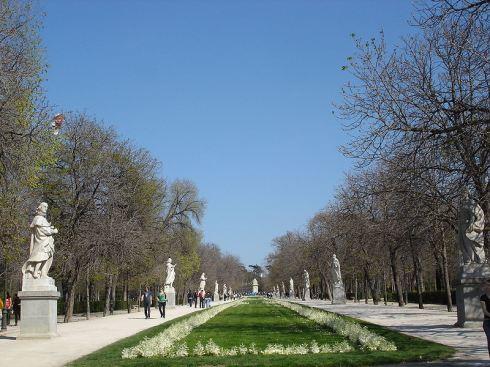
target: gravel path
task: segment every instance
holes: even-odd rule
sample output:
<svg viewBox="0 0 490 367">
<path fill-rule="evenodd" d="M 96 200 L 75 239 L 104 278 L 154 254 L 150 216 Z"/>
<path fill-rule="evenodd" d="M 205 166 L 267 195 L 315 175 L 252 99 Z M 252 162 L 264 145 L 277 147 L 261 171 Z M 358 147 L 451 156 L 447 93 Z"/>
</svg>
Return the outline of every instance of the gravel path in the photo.
<svg viewBox="0 0 490 367">
<path fill-rule="evenodd" d="M 158 325 L 175 318 L 195 311 L 199 309 L 182 306 L 178 306 L 173 309 L 167 309 L 165 319 L 159 317 L 159 312 L 153 307 L 151 319 L 145 319 L 143 312 L 123 313 L 117 314 L 103 318 L 99 317 L 83 321 L 58 324 L 58 332 L 61 336 L 47 340 L 16 340 L 18 333 L 18 327 L 9 328 L 9 332 L 0 334 L 0 356 L 2 366 L 26 366 L 47 367 L 62 366 L 69 362 L 79 358 L 123 338 L 130 336 L 148 328 Z"/>
<path fill-rule="evenodd" d="M 457 319 L 456 312 L 447 313 L 446 306 L 436 305 L 425 305 L 425 309 L 420 310 L 416 304 L 410 304 L 404 307 L 400 307 L 396 304 L 378 305 L 350 302 L 345 305 L 331 305 L 328 301 L 313 300 L 308 302 L 298 301 L 296 302 L 364 320 L 376 324 L 388 327 L 406 334 L 418 337 L 453 347 L 458 351 L 455 357 L 450 360 L 431 363 L 414 363 L 395 366 L 458 366 L 463 367 L 490 366 L 490 362 L 487 349 L 486 338 L 482 328 L 457 328 L 453 326 Z"/>
</svg>

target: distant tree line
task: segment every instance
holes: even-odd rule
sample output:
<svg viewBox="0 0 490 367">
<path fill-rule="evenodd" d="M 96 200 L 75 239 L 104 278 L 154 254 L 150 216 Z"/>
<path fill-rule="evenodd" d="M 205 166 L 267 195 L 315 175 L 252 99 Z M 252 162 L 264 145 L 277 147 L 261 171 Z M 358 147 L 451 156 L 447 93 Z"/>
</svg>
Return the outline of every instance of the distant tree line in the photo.
<svg viewBox="0 0 490 367">
<path fill-rule="evenodd" d="M 65 113 L 65 122 L 59 135 L 54 135 L 51 125 L 54 112 L 46 98 L 42 85 L 47 69 L 44 59 L 39 32 L 42 22 L 41 12 L 32 1 L 5 0 L 0 2 L 0 263 L 1 290 L 13 292 L 21 287 L 21 266 L 28 256 L 29 240 L 29 224 L 39 201 L 45 201 L 49 204 L 48 219 L 60 230 L 55 239 L 55 258 L 51 275 L 55 278 L 62 293 L 65 321 L 72 319 L 75 302 L 86 302 L 86 312 L 89 317 L 91 300 L 103 301 L 106 315 L 116 300 L 139 299 L 141 288 L 146 286 L 161 287 L 165 277 L 165 262 L 170 257 L 177 263 L 175 287 L 182 301 L 188 289 L 197 290 L 199 273 L 207 272 L 209 287 L 214 288 L 214 279 L 239 290 L 246 278 L 246 270 L 237 258 L 222 253 L 217 246 L 203 243 L 201 234 L 197 227 L 204 214 L 205 202 L 199 195 L 197 187 L 188 180 L 170 181 L 162 177 L 160 163 L 147 151 L 120 137 L 114 129 L 106 126 L 87 114 L 77 113 Z"/>
<path fill-rule="evenodd" d="M 421 308 L 424 302 L 424 294 L 430 291 L 443 291 L 448 310 L 452 310 L 451 291 L 460 260 L 456 243 L 458 206 L 465 191 L 481 206 L 485 214 L 485 250 L 489 249 L 489 229 L 490 211 L 489 194 L 490 108 L 489 88 L 490 2 L 471 0 L 433 0 L 419 3 L 411 22 L 416 32 L 402 39 L 400 46 L 388 45 L 381 31 L 378 38 L 364 40 L 353 34 L 356 52 L 342 69 L 351 74 L 352 80 L 342 89 L 343 101 L 336 106 L 338 114 L 352 138 L 340 151 L 356 160 L 356 166 L 338 189 L 335 199 L 309 221 L 304 231 L 289 232 L 273 240 L 274 250 L 267 259 L 268 277 L 271 286 L 292 276 L 299 288 L 303 269 L 309 269 L 315 295 L 324 298 L 331 298 L 331 258 L 334 253 L 339 257 L 347 290 L 352 298 L 372 298 L 375 304 L 392 293 L 400 306 L 405 304 L 409 292 L 415 292 Z"/>
</svg>

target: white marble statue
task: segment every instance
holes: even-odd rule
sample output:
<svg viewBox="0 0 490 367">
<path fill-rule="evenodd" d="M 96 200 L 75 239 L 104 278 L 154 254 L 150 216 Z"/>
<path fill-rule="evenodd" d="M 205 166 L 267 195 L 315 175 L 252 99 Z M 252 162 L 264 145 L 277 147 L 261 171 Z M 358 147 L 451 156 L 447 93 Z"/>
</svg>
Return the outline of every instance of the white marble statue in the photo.
<svg viewBox="0 0 490 367">
<path fill-rule="evenodd" d="M 252 292 L 256 294 L 257 292 L 258 294 L 258 283 L 257 279 L 254 278 L 252 282 Z"/>
<path fill-rule="evenodd" d="M 303 276 L 304 278 L 304 299 L 306 300 L 310 300 L 310 280 L 308 271 L 305 268 Z"/>
<path fill-rule="evenodd" d="M 200 278 L 200 282 L 199 289 L 201 290 L 205 290 L 206 281 L 207 279 L 205 275 L 205 273 L 202 273 L 201 277 Z"/>
<path fill-rule="evenodd" d="M 227 295 L 227 286 L 225 282 L 223 285 L 223 296 Z"/>
<path fill-rule="evenodd" d="M 289 285 L 289 296 L 290 298 L 294 298 L 294 293 L 295 295 L 294 288 L 294 282 L 292 278 L 290 278 Z"/>
<path fill-rule="evenodd" d="M 58 233 L 58 230 L 49 223 L 46 218 L 48 204 L 43 201 L 38 207 L 34 218 L 30 225 L 31 234 L 30 243 L 30 254 L 28 259 L 22 267 L 22 273 L 26 279 L 32 278 L 36 279 L 41 278 L 49 278 L 48 275 L 49 270 L 52 264 L 54 252 L 54 240 L 53 235 Z"/>
<path fill-rule="evenodd" d="M 282 282 L 282 297 L 285 297 L 286 291 L 284 282 Z"/>
<path fill-rule="evenodd" d="M 215 289 L 214 293 L 217 294 L 219 291 L 219 286 L 217 280 L 215 282 Z"/>
<path fill-rule="evenodd" d="M 342 284 L 341 272 L 340 268 L 340 264 L 338 259 L 335 254 L 333 254 L 332 265 L 332 277 L 333 283 L 334 285 L 338 285 Z"/>
<path fill-rule="evenodd" d="M 175 268 L 176 264 L 172 264 L 172 259 L 170 258 L 168 258 L 166 266 L 166 273 L 167 273 L 165 282 L 165 286 L 169 288 L 173 288 L 173 283 L 175 279 Z"/>
<path fill-rule="evenodd" d="M 308 271 L 305 269 L 303 274 L 305 287 L 307 289 L 311 288 L 310 287 L 310 280 Z"/>
<path fill-rule="evenodd" d="M 465 194 L 458 212 L 458 241 L 462 254 L 462 260 L 464 264 L 476 263 L 483 264 L 486 260 L 484 249 L 484 236 L 483 231 L 485 226 L 484 213 L 481 207 L 470 199 L 467 191 Z"/>
</svg>

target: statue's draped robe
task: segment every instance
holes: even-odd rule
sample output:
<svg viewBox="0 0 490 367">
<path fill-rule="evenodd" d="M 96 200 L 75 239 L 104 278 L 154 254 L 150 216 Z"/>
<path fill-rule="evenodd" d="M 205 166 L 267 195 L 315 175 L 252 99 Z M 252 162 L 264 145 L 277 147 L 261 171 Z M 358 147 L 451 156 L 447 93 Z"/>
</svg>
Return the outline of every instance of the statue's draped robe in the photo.
<svg viewBox="0 0 490 367">
<path fill-rule="evenodd" d="M 339 259 L 334 259 L 333 264 L 332 270 L 333 276 L 334 284 L 341 284 L 342 282 L 340 268 L 340 264 L 338 260 Z"/>
<path fill-rule="evenodd" d="M 29 258 L 24 265 L 22 270 L 24 274 L 29 274 L 36 278 L 40 275 L 38 274 L 34 274 L 36 264 L 44 262 L 53 257 L 54 253 L 54 239 L 52 236 L 54 233 L 50 224 L 43 215 L 36 215 L 33 220 L 30 226 L 31 232 L 30 254 Z"/>
<path fill-rule="evenodd" d="M 483 231 L 485 224 L 483 209 L 478 205 L 473 206 L 469 203 L 465 203 L 459 210 L 458 239 L 463 256 L 463 263 L 483 263 L 485 260 L 485 254 L 483 246 L 484 242 L 483 235 Z"/>
<path fill-rule="evenodd" d="M 175 265 L 168 263 L 167 266 L 167 276 L 165 281 L 165 285 L 167 285 L 170 287 L 172 287 L 175 279 Z"/>
</svg>

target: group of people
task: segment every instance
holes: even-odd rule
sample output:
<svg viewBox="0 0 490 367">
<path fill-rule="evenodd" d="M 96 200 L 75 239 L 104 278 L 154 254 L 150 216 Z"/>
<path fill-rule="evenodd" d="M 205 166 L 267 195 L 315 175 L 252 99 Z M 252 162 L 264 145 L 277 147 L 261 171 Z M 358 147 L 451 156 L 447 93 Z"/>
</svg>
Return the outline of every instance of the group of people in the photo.
<svg viewBox="0 0 490 367">
<path fill-rule="evenodd" d="M 144 291 L 141 295 L 141 301 L 143 302 L 145 317 L 145 319 L 150 319 L 152 303 L 153 303 L 153 292 L 147 286 Z M 165 318 L 165 311 L 167 300 L 167 296 L 163 289 L 160 289 L 159 293 L 157 294 L 156 299 L 161 318 Z"/>
<path fill-rule="evenodd" d="M 6 292 L 5 303 L 0 296 L 0 310 L 6 309 L 7 311 L 6 315 L 7 321 L 6 325 L 10 325 L 12 316 L 14 316 L 15 324 L 16 327 L 20 319 L 21 311 L 20 313 L 21 307 L 21 303 L 20 299 L 16 293 L 13 300 L 12 299 L 9 292 Z M 2 316 L 4 316 L 0 315 L 0 320 Z"/>
<path fill-rule="evenodd" d="M 210 292 L 206 292 L 203 290 L 201 290 L 193 292 L 189 289 L 187 295 L 187 296 L 189 307 L 193 307 L 193 304 L 196 309 L 199 302 L 199 308 L 206 308 L 211 307 L 211 303 L 212 299 Z"/>
</svg>

